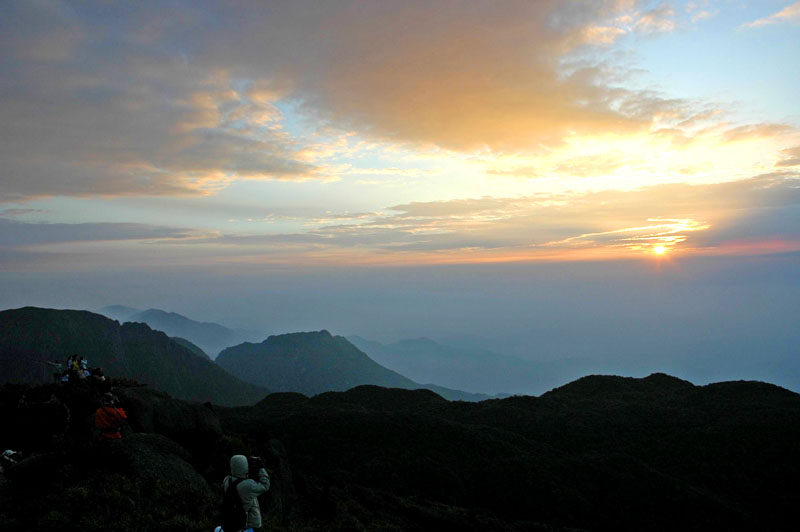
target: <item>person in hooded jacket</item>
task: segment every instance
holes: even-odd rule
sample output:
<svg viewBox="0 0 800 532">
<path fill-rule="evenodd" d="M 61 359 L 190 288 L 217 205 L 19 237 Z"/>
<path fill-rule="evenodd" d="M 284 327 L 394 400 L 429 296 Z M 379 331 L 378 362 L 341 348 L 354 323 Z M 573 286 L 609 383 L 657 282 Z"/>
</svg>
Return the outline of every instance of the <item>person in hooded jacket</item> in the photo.
<svg viewBox="0 0 800 532">
<path fill-rule="evenodd" d="M 233 455 L 230 460 L 230 465 L 231 475 L 224 478 L 223 485 L 223 490 L 227 490 L 228 486 L 237 479 L 245 479 L 240 481 L 236 487 L 243 504 L 243 507 L 247 514 L 247 518 L 246 527 L 242 530 L 257 529 L 262 526 L 262 522 L 259 504 L 257 497 L 270 489 L 270 479 L 269 475 L 264 467 L 259 467 L 258 472 L 258 481 L 248 478 L 249 468 L 248 459 L 243 455 Z"/>
<path fill-rule="evenodd" d="M 117 406 L 117 400 L 115 396 L 109 392 L 104 394 L 102 398 L 102 405 L 95 411 L 95 426 L 99 429 L 100 433 L 98 437 L 99 441 L 105 441 L 114 440 L 122 438 L 121 427 L 127 419 L 127 415 L 122 408 Z"/>
</svg>

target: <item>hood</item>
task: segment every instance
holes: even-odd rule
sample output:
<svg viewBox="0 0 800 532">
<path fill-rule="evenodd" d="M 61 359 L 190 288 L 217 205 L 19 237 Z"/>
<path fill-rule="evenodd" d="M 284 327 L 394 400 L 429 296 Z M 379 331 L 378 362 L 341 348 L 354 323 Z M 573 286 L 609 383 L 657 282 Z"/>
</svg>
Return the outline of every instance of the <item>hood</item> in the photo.
<svg viewBox="0 0 800 532">
<path fill-rule="evenodd" d="M 248 477 L 248 471 L 249 471 L 247 458 L 243 455 L 235 455 L 231 457 L 230 463 L 231 475 L 235 477 L 244 478 Z"/>
</svg>

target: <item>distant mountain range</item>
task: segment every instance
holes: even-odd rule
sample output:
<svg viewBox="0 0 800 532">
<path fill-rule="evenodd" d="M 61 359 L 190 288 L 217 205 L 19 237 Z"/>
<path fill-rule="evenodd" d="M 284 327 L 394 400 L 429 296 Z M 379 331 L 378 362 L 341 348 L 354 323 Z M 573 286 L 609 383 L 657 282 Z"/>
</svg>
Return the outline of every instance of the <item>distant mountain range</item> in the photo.
<svg viewBox="0 0 800 532">
<path fill-rule="evenodd" d="M 101 308 L 97 312 L 122 323 L 127 322 L 136 322 L 147 323 L 151 328 L 162 331 L 171 336 L 185 339 L 199 347 L 208 355 L 213 358 L 223 349 L 243 342 L 261 340 L 264 336 L 256 332 L 237 329 L 231 329 L 213 322 L 197 322 L 177 313 L 156 309 L 143 310 L 120 305 L 114 305 Z"/>
<path fill-rule="evenodd" d="M 101 366 L 107 376 L 135 379 L 182 399 L 228 405 L 251 404 L 262 398 L 269 392 L 265 389 L 242 381 L 226 372 L 203 355 L 186 346 L 185 341 L 175 340 L 143 323 L 125 323 L 121 325 L 106 317 L 86 311 L 46 309 L 28 307 L 0 312 L 0 382 L 13 381 L 36 383 L 50 382 L 55 369 L 48 363 L 54 361 L 64 363 L 69 355 L 77 353 L 87 358 L 92 367 Z"/>
<path fill-rule="evenodd" d="M 359 385 L 368 384 L 391 388 L 414 389 L 424 388 L 434 391 L 446 399 L 471 401 L 487 399 L 486 395 L 468 393 L 436 385 L 418 383 L 377 363 L 342 336 L 332 336 L 327 330 L 317 332 L 296 333 L 272 336 L 260 343 L 245 343 L 222 351 L 215 361 L 224 369 L 243 380 L 266 387 L 274 391 L 289 391 L 312 395 L 330 391 L 343 391 Z"/>
<path fill-rule="evenodd" d="M 419 382 L 434 382 L 442 386 L 491 395 L 502 394 L 517 394 L 538 395 L 580 375 L 578 366 L 586 367 L 586 363 L 571 359 L 549 362 L 536 362 L 502 354 L 478 347 L 459 347 L 443 344 L 427 338 L 408 339 L 388 344 L 367 340 L 359 336 L 349 336 L 348 340 L 380 364 Z"/>
<path fill-rule="evenodd" d="M 335 337 L 326 331 L 271 336 L 262 343 L 244 343 L 224 350 L 215 362 L 210 360 L 202 349 L 185 338 L 168 336 L 144 323 L 127 321 L 121 325 L 107 317 L 85 311 L 26 308 L 0 312 L 0 382 L 11 381 L 41 383 L 51 381 L 54 368 L 48 363 L 55 360 L 63 363 L 70 354 L 77 353 L 87 358 L 92 366 L 102 366 L 108 376 L 131 378 L 182 399 L 212 402 L 218 404 L 248 404 L 262 398 L 268 390 L 297 392 L 310 395 L 331 391 L 342 391 L 363 384 L 406 389 L 429 389 L 449 400 L 479 401 L 490 397 L 431 384 L 420 384 L 380 365 L 342 337 Z M 150 311 L 132 316 L 166 314 Z"/>
<path fill-rule="evenodd" d="M 311 532 L 325 530 L 467 530 L 476 532 L 673 531 L 795 531 L 799 485 L 800 395 L 764 382 L 725 382 L 701 386 L 661 373 L 639 379 L 596 375 L 584 377 L 536 397 L 521 396 L 470 403 L 448 401 L 428 390 L 396 389 L 420 385 L 376 363 L 347 340 L 324 331 L 273 336 L 258 344 L 243 344 L 221 352 L 218 361 L 271 388 L 306 393 L 272 393 L 234 378 L 214 363 L 144 323 L 119 323 L 91 312 L 26 308 L 0 312 L 0 382 L 47 383 L 53 369 L 47 363 L 78 352 L 111 375 L 141 380 L 151 388 L 119 381 L 116 392 L 129 415 L 124 437 L 98 457 L 87 422 L 97 399 L 71 385 L 0 385 L 0 448 L 20 450 L 24 458 L 17 465 L 5 462 L 0 489 L 0 521 L 9 532 L 32 530 L 103 530 L 112 521 L 120 531 L 152 531 L 170 528 L 212 530 L 218 513 L 218 487 L 232 452 L 262 455 L 275 474 L 269 496 L 264 498 L 265 528 Z M 152 387 L 186 399 L 244 407 L 204 406 L 174 399 Z M 39 489 L 47 477 L 43 499 L 30 496 L 33 481 Z M 385 385 L 353 386 L 365 378 Z"/>
</svg>

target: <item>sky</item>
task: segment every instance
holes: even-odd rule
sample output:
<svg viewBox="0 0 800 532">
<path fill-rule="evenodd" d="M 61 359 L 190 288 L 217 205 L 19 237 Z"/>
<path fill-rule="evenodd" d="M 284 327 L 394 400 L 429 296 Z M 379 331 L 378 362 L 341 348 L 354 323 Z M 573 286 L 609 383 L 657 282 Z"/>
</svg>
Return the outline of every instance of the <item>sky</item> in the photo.
<svg viewBox="0 0 800 532">
<path fill-rule="evenodd" d="M 609 361 L 608 368 L 672 368 L 703 379 L 676 363 L 692 354 L 736 352 L 742 366 L 764 368 L 773 360 L 797 362 L 799 334 L 789 325 L 800 318 L 800 70 L 800 2 L 719 0 L 656 2 L 629 0 L 282 2 L 36 2 L 4 2 L 0 41 L 0 308 L 30 305 L 93 309 L 112 304 L 165 308 L 198 319 L 272 332 L 321 328 L 387 341 L 404 337 L 477 335 L 504 350 L 533 358 L 576 356 Z"/>
</svg>

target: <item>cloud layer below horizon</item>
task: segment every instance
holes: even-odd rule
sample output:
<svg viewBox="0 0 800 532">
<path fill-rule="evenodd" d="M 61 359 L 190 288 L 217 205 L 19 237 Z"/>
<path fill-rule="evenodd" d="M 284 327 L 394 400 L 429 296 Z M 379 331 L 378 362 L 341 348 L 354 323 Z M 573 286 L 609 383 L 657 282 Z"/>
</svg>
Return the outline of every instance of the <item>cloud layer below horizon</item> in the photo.
<svg viewBox="0 0 800 532">
<path fill-rule="evenodd" d="M 790 173 L 770 173 L 747 180 L 705 185 L 672 184 L 647 187 L 632 191 L 606 191 L 581 194 L 540 194 L 528 197 L 467 199 L 395 205 L 376 213 L 324 213 L 281 216 L 303 221 L 304 231 L 280 233 L 239 233 L 144 224 L 114 223 L 49 224 L 14 221 L 0 216 L 2 267 L 10 271 L 24 263 L 29 270 L 61 271 L 84 267 L 157 269 L 163 267 L 225 268 L 231 271 L 247 271 L 250 265 L 389 265 L 404 264 L 617 259 L 646 254 L 656 245 L 664 246 L 671 255 L 735 255 L 768 254 L 800 251 L 796 230 L 800 223 L 800 178 Z"/>
</svg>

